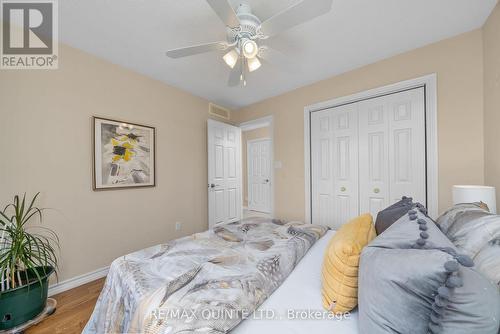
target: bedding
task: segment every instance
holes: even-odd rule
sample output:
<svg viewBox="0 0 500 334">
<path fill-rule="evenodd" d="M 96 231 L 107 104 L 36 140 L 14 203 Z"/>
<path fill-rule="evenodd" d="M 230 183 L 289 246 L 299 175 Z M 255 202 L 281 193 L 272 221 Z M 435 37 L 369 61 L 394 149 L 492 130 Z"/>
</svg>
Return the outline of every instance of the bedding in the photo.
<svg viewBox="0 0 500 334">
<path fill-rule="evenodd" d="M 437 218 L 437 223 L 443 233 L 447 234 L 449 229 L 456 222 L 465 218 L 475 216 L 483 216 L 489 214 L 489 211 L 480 203 L 461 203 L 453 206 L 447 210 L 441 215 Z"/>
<path fill-rule="evenodd" d="M 468 256 L 461 254 L 457 249 L 422 211 L 412 209 L 366 247 L 362 253 L 359 277 L 359 324 L 361 333 L 451 333 L 455 334 L 464 333 L 497 334 L 500 320 L 500 296 L 495 286 L 473 268 L 474 263 Z"/>
<path fill-rule="evenodd" d="M 480 272 L 487 278 L 497 285 L 497 286 L 500 291 L 500 238 L 491 241 L 484 247 L 482 248 L 474 258 L 475 268 Z"/>
<path fill-rule="evenodd" d="M 453 243 L 443 234 L 432 220 L 416 208 L 413 208 L 385 231 L 370 243 L 371 247 L 399 249 L 422 248 L 454 248 Z"/>
<path fill-rule="evenodd" d="M 440 227 L 443 231 L 459 250 L 473 258 L 475 264 L 475 268 L 494 283 L 500 291 L 500 215 L 491 214 L 487 209 L 483 203 L 464 203 L 455 205 L 440 216 L 437 220 Z"/>
<path fill-rule="evenodd" d="M 150 248 L 118 258 L 112 264 L 105 284 L 92 315 L 82 333 L 121 333 L 125 332 L 162 333 L 226 333 L 232 329 L 267 299 L 282 283 L 314 243 L 326 233 L 327 227 L 295 222 L 286 223 L 277 220 L 255 219 L 217 226 L 211 230 Z"/>
<path fill-rule="evenodd" d="M 449 228 L 446 234 L 456 247 L 466 254 L 472 257 L 475 257 L 481 249 L 491 241 L 500 238 L 500 216 L 484 212 L 482 213 L 465 211 Z"/>
<path fill-rule="evenodd" d="M 288 317 L 287 313 L 291 311 L 318 312 L 323 316 L 327 313 L 322 307 L 321 284 L 321 273 L 323 257 L 329 242 L 337 232 L 330 230 L 314 245 L 279 288 L 258 308 L 257 313 L 270 311 L 279 317 L 279 320 L 270 320 L 253 317 L 241 322 L 230 334 L 302 334 L 306 333 L 317 334 L 359 334 L 358 323 L 358 310 L 356 309 L 345 315 L 331 319 L 317 319 Z"/>
</svg>

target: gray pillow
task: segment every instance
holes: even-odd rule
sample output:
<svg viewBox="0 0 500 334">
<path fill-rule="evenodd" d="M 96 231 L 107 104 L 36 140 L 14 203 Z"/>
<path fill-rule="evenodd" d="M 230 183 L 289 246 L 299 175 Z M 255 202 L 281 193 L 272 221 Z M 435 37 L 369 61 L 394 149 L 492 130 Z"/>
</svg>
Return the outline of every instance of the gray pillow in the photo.
<svg viewBox="0 0 500 334">
<path fill-rule="evenodd" d="M 460 251 L 473 258 L 484 247 L 492 240 L 500 238 L 500 216 L 486 213 L 469 212 L 461 216 L 464 218 L 457 220 L 448 230 L 447 236 Z"/>
<path fill-rule="evenodd" d="M 359 328 L 361 333 L 377 334 L 394 333 L 427 333 L 429 329 L 430 317 L 432 308 L 433 296 L 447 278 L 447 274 L 443 264 L 452 260 L 452 255 L 439 251 L 424 251 L 416 249 L 387 249 L 372 247 L 365 247 L 360 260 L 358 290 Z"/>
<path fill-rule="evenodd" d="M 478 272 L 469 268 L 460 267 L 457 277 L 462 281 L 463 286 L 453 289 L 448 297 L 442 298 L 445 307 L 439 308 L 434 301 L 430 325 L 431 333 L 468 334 L 474 333 L 489 334 L 493 334 L 498 333 L 500 324 L 500 295 L 496 286 Z"/>
<path fill-rule="evenodd" d="M 498 289 L 487 279 L 472 269 L 473 263 L 469 257 L 459 254 L 456 249 L 437 227 L 432 220 L 414 208 L 406 216 L 402 217 L 382 234 L 375 239 L 363 250 L 360 263 L 359 282 L 359 318 L 360 332 L 373 334 L 382 333 L 472 333 L 497 334 L 500 316 L 500 297 Z"/>
<path fill-rule="evenodd" d="M 500 296 L 496 287 L 479 273 L 469 268 L 459 266 L 450 254 L 438 250 L 400 249 L 389 249 L 366 247 L 363 251 L 360 264 L 358 300 L 360 333 L 380 334 L 385 333 L 421 333 L 468 334 L 472 333 L 497 334 L 500 323 Z"/>
<path fill-rule="evenodd" d="M 387 229 L 385 233 L 381 234 L 370 243 L 370 246 L 375 247 L 398 249 L 419 248 L 445 248 L 449 251 L 456 251 L 455 245 L 443 234 L 432 220 L 418 208 L 415 207 L 410 210 Z"/>
<path fill-rule="evenodd" d="M 437 223 L 442 231 L 446 234 L 448 230 L 463 214 L 468 213 L 476 212 L 481 214 L 490 213 L 482 207 L 480 203 L 464 203 L 460 204 L 457 204 L 452 207 L 446 211 L 437 219 Z"/>
<path fill-rule="evenodd" d="M 397 202 L 385 209 L 379 212 L 376 217 L 375 228 L 378 236 L 382 233 L 389 227 L 409 211 L 413 206 L 412 198 L 404 196 L 401 200 Z"/>
<path fill-rule="evenodd" d="M 491 280 L 500 290 L 500 239 L 490 241 L 485 247 L 483 247 L 474 258 L 475 269 L 481 273 L 487 278 Z"/>
</svg>

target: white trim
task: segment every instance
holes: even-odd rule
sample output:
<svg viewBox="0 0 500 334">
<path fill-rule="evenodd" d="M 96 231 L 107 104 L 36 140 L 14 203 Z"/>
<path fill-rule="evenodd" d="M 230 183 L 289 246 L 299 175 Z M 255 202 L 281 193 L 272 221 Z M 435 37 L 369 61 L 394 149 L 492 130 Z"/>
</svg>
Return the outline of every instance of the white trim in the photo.
<svg viewBox="0 0 500 334">
<path fill-rule="evenodd" d="M 270 116 L 268 116 L 245 122 L 239 124 L 238 126 L 244 131 L 248 131 L 264 127 L 269 127 L 270 131 L 269 137 L 267 138 L 271 140 L 270 158 L 271 162 L 271 214 L 270 212 L 271 217 L 274 217 L 275 211 L 275 171 L 274 162 L 275 164 L 274 147 L 275 140 L 274 133 L 274 118 L 271 114 Z M 242 208 L 243 206 L 243 197 L 242 199 Z"/>
<path fill-rule="evenodd" d="M 272 116 L 267 116 L 261 118 L 241 123 L 239 126 L 240 127 L 242 131 L 247 131 L 254 130 L 260 128 L 268 127 L 272 126 L 273 118 Z"/>
<path fill-rule="evenodd" d="M 60 293 L 77 287 L 90 282 L 94 281 L 103 277 L 107 276 L 109 270 L 109 266 L 107 266 L 91 272 L 71 278 L 67 280 L 60 282 L 54 284 L 49 287 L 48 295 L 49 297 Z"/>
<path fill-rule="evenodd" d="M 255 143 L 261 141 L 269 141 L 273 140 L 269 137 L 261 137 L 263 138 L 259 138 L 247 140 L 247 147 L 248 149 L 248 144 L 251 143 Z"/>
<path fill-rule="evenodd" d="M 311 192 L 310 175 L 311 171 L 310 166 L 310 116 L 312 112 L 318 111 L 335 107 L 346 104 L 377 97 L 383 95 L 391 94 L 410 89 L 420 87 L 425 87 L 426 129 L 427 172 L 427 203 L 429 215 L 435 219 L 438 215 L 438 147 L 437 124 L 437 75 L 435 73 L 425 76 L 377 88 L 311 105 L 304 108 L 304 128 L 305 180 L 305 207 L 306 214 L 305 221 L 311 223 Z"/>
</svg>

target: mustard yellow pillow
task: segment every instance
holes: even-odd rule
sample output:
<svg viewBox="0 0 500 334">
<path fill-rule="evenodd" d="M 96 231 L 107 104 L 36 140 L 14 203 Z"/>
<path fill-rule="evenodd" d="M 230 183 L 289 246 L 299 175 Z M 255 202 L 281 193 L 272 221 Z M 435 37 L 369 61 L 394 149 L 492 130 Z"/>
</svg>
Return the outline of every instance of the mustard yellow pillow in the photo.
<svg viewBox="0 0 500 334">
<path fill-rule="evenodd" d="M 372 240 L 376 237 L 376 233 L 371 214 L 363 214 L 341 227 L 331 239 L 326 250 L 323 263 L 322 274 L 322 299 L 324 308 L 335 313 L 343 313 L 353 310 L 357 305 L 358 281 L 358 270 L 360 257 L 362 249 Z"/>
</svg>

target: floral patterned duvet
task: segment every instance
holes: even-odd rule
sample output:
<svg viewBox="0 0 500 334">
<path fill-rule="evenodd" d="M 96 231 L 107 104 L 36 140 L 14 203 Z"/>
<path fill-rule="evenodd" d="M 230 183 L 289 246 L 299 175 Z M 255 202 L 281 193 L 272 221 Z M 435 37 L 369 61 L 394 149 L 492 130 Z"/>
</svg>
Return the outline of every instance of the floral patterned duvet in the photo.
<svg viewBox="0 0 500 334">
<path fill-rule="evenodd" d="M 190 333 L 227 333 L 258 308 L 286 278 L 314 243 L 325 234 L 328 228 L 323 226 L 266 219 L 253 219 L 218 226 L 211 230 L 156 246 L 116 259 L 112 264 L 105 284 L 92 315 L 82 333 L 153 333 L 157 334 Z"/>
</svg>

